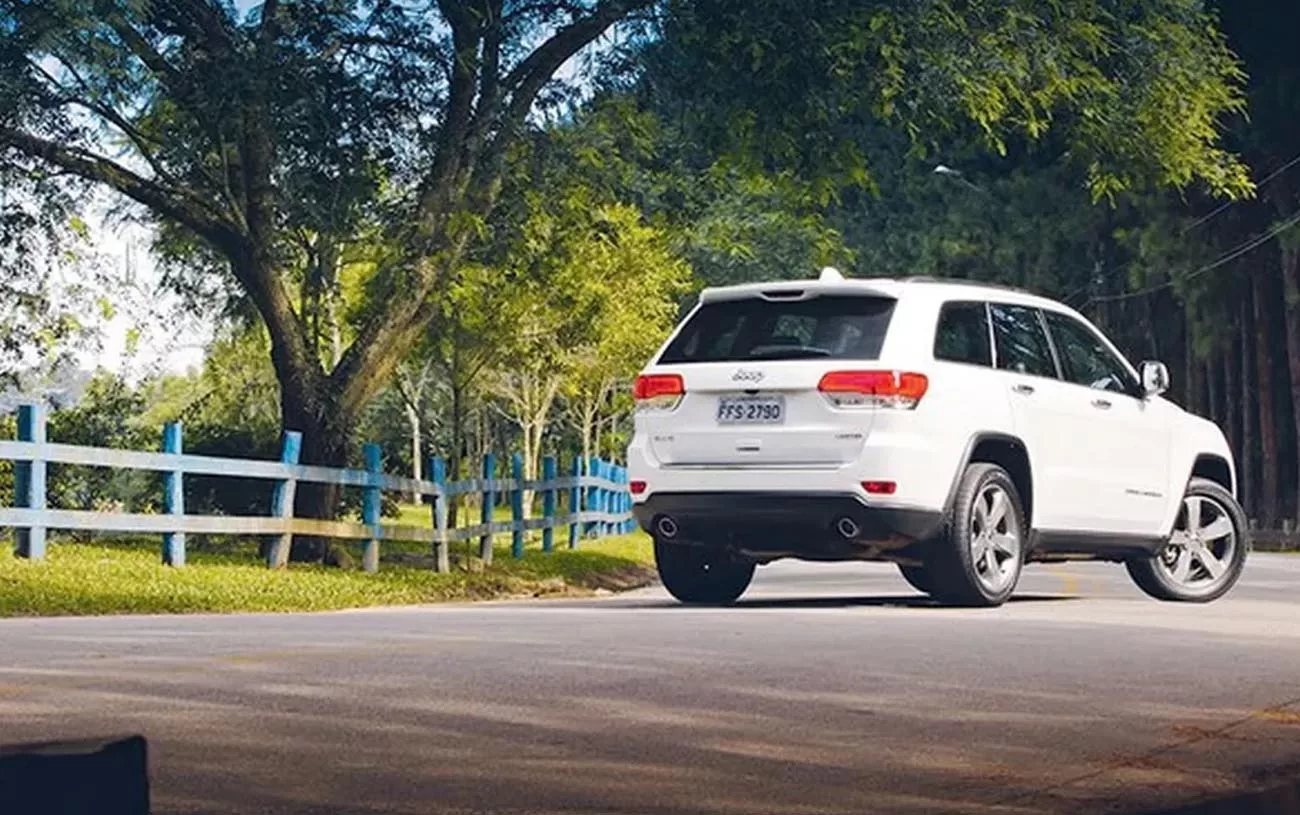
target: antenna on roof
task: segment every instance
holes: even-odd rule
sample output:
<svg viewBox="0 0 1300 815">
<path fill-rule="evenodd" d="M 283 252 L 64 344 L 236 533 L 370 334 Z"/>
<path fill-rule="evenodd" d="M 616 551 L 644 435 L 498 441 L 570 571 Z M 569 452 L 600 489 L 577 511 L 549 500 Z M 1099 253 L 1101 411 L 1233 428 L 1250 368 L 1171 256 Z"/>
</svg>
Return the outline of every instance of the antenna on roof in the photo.
<svg viewBox="0 0 1300 815">
<path fill-rule="evenodd" d="M 843 275 L 834 267 L 828 266 L 821 269 L 819 280 L 824 282 L 831 281 L 843 281 L 844 279 Z"/>
</svg>

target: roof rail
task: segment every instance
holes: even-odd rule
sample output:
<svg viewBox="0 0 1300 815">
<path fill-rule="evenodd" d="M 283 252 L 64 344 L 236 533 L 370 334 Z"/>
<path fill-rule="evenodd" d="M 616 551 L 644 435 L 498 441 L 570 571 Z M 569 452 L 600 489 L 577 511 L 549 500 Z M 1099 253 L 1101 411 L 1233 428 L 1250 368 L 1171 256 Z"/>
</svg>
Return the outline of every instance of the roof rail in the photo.
<svg viewBox="0 0 1300 815">
<path fill-rule="evenodd" d="M 1026 294 L 1034 294 L 1021 287 L 989 281 L 982 281 L 963 278 L 947 278 L 922 275 L 902 278 L 902 282 L 915 283 L 932 283 L 970 286 L 997 289 Z"/>
</svg>

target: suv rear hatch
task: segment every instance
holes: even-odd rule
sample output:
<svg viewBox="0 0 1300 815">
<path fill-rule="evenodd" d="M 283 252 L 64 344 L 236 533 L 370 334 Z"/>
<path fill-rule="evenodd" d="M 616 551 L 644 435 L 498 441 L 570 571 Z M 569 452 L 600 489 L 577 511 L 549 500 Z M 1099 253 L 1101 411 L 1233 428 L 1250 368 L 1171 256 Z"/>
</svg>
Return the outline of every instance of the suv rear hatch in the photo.
<svg viewBox="0 0 1300 815">
<path fill-rule="evenodd" d="M 872 397 L 841 386 L 874 371 L 896 303 L 895 298 L 867 289 L 848 294 L 840 287 L 829 293 L 781 287 L 761 294 L 705 301 L 695 310 L 647 374 L 672 391 L 674 377 L 680 377 L 681 391 L 675 405 L 640 411 L 654 456 L 666 466 L 784 467 L 831 468 L 851 463 L 861 455 L 875 412 L 868 403 Z"/>
</svg>

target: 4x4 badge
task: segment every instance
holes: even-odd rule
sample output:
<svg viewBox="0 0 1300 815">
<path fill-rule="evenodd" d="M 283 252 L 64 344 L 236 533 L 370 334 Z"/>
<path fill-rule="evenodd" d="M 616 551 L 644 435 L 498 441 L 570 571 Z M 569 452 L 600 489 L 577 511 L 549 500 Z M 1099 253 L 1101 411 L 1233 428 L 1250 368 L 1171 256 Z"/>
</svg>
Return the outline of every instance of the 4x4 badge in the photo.
<svg viewBox="0 0 1300 815">
<path fill-rule="evenodd" d="M 760 382 L 765 376 L 762 371 L 754 370 L 738 369 L 731 379 L 737 382 Z"/>
</svg>

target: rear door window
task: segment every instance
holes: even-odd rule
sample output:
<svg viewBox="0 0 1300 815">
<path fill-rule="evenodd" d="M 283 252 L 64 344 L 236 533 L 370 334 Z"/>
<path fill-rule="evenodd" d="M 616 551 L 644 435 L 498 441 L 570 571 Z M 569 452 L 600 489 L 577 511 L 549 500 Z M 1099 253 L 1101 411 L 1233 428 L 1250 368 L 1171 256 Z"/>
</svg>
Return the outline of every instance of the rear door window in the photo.
<svg viewBox="0 0 1300 815">
<path fill-rule="evenodd" d="M 986 305 L 982 302 L 961 302 L 956 301 L 946 303 L 942 306 L 937 323 L 933 354 L 936 359 L 992 367 L 992 357 Z"/>
<path fill-rule="evenodd" d="M 659 364 L 671 364 L 793 359 L 837 359 L 878 360 L 896 303 L 894 299 L 868 296 L 835 295 L 795 301 L 787 301 L 752 298 L 708 303 L 696 311 L 659 359 Z"/>
<path fill-rule="evenodd" d="M 1037 309 L 1022 306 L 994 304 L 990 307 L 997 353 L 997 368 L 1035 376 L 1058 378 L 1058 373 L 1050 344 Z"/>
</svg>

